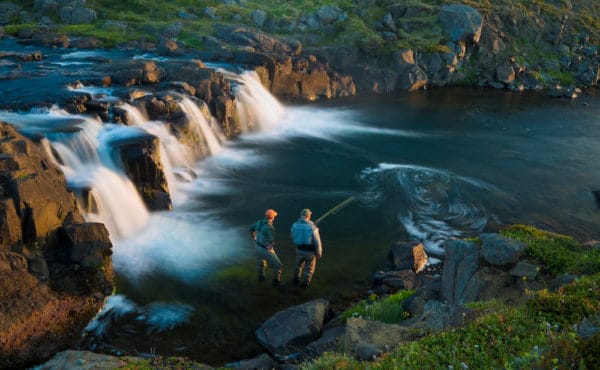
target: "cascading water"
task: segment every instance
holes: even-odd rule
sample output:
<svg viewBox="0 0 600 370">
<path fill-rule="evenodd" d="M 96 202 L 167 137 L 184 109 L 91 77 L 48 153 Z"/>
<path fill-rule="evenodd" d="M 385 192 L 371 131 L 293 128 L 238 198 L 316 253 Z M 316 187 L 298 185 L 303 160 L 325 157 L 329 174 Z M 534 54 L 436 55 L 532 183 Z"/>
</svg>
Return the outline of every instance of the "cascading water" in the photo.
<svg viewBox="0 0 600 370">
<path fill-rule="evenodd" d="M 240 125 L 245 132 L 253 130 L 267 131 L 273 129 L 279 125 L 284 109 L 278 101 L 263 87 L 256 72 L 252 71 L 246 71 L 239 75 L 235 75 L 230 73 L 226 75 L 238 83 L 234 90 L 237 100 L 236 109 L 236 113 L 240 120 Z"/>
<path fill-rule="evenodd" d="M 224 138 L 216 128 L 217 123 L 212 120 L 212 117 L 207 119 L 206 117 L 199 108 L 197 104 L 187 97 L 183 96 L 180 103 L 179 103 L 183 111 L 194 128 L 196 135 L 201 138 L 204 138 L 208 151 L 208 155 L 214 155 L 220 152 Z"/>
</svg>

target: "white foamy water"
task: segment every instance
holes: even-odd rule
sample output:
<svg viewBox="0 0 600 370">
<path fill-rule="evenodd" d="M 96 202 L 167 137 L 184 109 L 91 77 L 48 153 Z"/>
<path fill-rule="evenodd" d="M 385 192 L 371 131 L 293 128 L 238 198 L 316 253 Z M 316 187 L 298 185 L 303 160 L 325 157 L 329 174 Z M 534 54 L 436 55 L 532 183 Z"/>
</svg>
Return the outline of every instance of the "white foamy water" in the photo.
<svg viewBox="0 0 600 370">
<path fill-rule="evenodd" d="M 444 253 L 442 245 L 444 241 L 450 238 L 463 236 L 468 233 L 479 232 L 485 227 L 489 219 L 493 217 L 477 199 L 477 194 L 499 190 L 495 187 L 472 178 L 456 175 L 448 171 L 420 166 L 405 164 L 380 163 L 379 166 L 366 168 L 361 175 L 361 179 L 367 186 L 367 190 L 359 197 L 364 204 L 371 207 L 377 207 L 384 203 L 388 204 L 392 203 L 399 208 L 397 215 L 398 219 L 409 235 L 417 241 L 422 242 L 428 252 L 440 255 Z"/>
<path fill-rule="evenodd" d="M 88 324 L 84 330 L 84 335 L 100 338 L 110 335 L 108 331 L 113 324 L 121 320 L 128 321 L 135 321 L 146 327 L 146 334 L 154 334 L 170 330 L 188 323 L 190 317 L 194 310 L 190 305 L 185 304 L 161 302 L 153 302 L 145 306 L 140 306 L 125 296 L 117 294 L 107 298 L 106 303 L 101 312 Z"/>
</svg>

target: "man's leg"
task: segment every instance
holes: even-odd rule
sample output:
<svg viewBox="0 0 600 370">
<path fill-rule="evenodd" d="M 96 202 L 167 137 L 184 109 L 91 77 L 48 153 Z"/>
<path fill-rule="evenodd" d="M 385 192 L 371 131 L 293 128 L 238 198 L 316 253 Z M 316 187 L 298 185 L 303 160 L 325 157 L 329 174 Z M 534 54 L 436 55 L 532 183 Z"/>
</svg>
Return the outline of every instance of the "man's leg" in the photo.
<svg viewBox="0 0 600 370">
<path fill-rule="evenodd" d="M 281 277 L 283 266 L 275 251 L 267 251 L 266 255 L 265 256 L 267 260 L 268 264 L 270 264 L 273 269 L 274 273 L 273 276 L 273 283 L 275 284 L 279 284 L 281 280 Z"/>
<path fill-rule="evenodd" d="M 265 249 L 261 247 L 257 246 L 256 245 L 257 260 L 257 264 L 258 280 L 260 281 L 264 281 L 265 277 L 265 270 L 267 266 L 267 262 L 265 259 L 264 253 Z"/>
<path fill-rule="evenodd" d="M 297 251 L 296 256 L 296 266 L 294 276 L 294 284 L 299 284 L 302 273 L 305 263 L 305 259 L 301 251 Z"/>
<path fill-rule="evenodd" d="M 308 287 L 310 283 L 316 267 L 316 257 L 314 253 L 312 252 L 308 252 L 308 253 L 305 257 L 306 261 L 306 265 L 304 269 L 303 276 L 303 286 L 304 286 Z"/>
</svg>

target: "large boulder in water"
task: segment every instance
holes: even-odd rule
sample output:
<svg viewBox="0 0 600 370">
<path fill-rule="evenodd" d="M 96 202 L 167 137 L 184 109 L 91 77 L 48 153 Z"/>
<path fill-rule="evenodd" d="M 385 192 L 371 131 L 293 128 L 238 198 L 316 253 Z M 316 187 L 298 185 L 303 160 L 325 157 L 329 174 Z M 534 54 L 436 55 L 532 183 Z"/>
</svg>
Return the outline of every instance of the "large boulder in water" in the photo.
<svg viewBox="0 0 600 370">
<path fill-rule="evenodd" d="M 128 176 L 136 186 L 140 195 L 150 210 L 171 210 L 172 206 L 166 177 L 160 157 L 160 150 L 159 139 L 155 136 L 145 132 L 141 131 L 138 134 L 114 141 L 112 145 L 117 153 L 125 171 Z"/>
<path fill-rule="evenodd" d="M 329 306 L 329 302 L 324 299 L 317 299 L 279 312 L 270 317 L 255 333 L 258 342 L 272 353 L 279 354 L 287 354 L 295 352 L 318 337 L 321 333 L 323 326 L 323 322 Z"/>
<path fill-rule="evenodd" d="M 446 5 L 442 7 L 439 17 L 443 32 L 450 37 L 453 42 L 463 42 L 478 43 L 481 35 L 483 23 L 483 17 L 476 9 L 469 6 L 456 4 L 452 5 Z"/>
</svg>

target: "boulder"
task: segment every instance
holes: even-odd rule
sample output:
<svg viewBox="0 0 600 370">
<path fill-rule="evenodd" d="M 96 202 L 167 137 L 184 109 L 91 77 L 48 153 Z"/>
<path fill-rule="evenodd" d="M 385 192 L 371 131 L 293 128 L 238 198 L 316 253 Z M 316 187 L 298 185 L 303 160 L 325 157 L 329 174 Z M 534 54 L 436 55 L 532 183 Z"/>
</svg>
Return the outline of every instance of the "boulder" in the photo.
<svg viewBox="0 0 600 370">
<path fill-rule="evenodd" d="M 157 47 L 157 50 L 160 55 L 170 56 L 175 55 L 183 55 L 185 52 L 185 44 L 180 41 L 175 41 L 171 39 L 165 37 L 159 36 L 159 43 Z"/>
<path fill-rule="evenodd" d="M 398 81 L 397 86 L 400 91 L 407 91 L 409 92 L 417 90 L 426 86 L 428 80 L 427 75 L 419 66 L 412 64 L 402 65 L 399 70 L 398 75 Z"/>
<path fill-rule="evenodd" d="M 464 325 L 467 321 L 467 313 L 469 312 L 463 305 L 450 305 L 434 300 L 430 300 L 425 305 L 423 311 L 423 315 L 420 319 L 420 321 L 424 321 L 429 329 L 438 332 L 442 331 L 449 327 L 454 327 Z"/>
<path fill-rule="evenodd" d="M 535 279 L 539 274 L 539 270 L 540 270 L 539 266 L 525 261 L 520 261 L 508 272 L 512 276 L 521 277 L 519 278 Z"/>
<path fill-rule="evenodd" d="M 453 42 L 458 42 L 463 41 L 477 44 L 480 38 L 483 24 L 483 17 L 476 9 L 469 6 L 456 4 L 454 5 L 443 5 L 439 15 L 439 21 L 441 24 L 443 33 L 449 36 Z"/>
<path fill-rule="evenodd" d="M 164 70 L 158 67 L 156 63 L 152 61 L 134 60 L 130 61 L 125 61 L 115 62 L 108 65 L 105 72 L 111 77 L 112 82 L 123 85 L 127 87 L 136 85 L 149 84 L 155 84 L 161 81 L 165 74 Z"/>
<path fill-rule="evenodd" d="M 65 6 L 60 9 L 59 12 L 60 18 L 62 22 L 70 24 L 89 24 L 95 22 L 97 18 L 96 11 L 90 8 L 79 7 Z"/>
<path fill-rule="evenodd" d="M 332 6 L 326 5 L 321 7 L 317 9 L 316 13 L 315 13 L 319 21 L 323 25 L 327 25 L 341 21 L 346 19 L 347 17 L 346 13 L 340 8 L 336 6 Z"/>
<path fill-rule="evenodd" d="M 423 245 L 421 243 L 417 244 L 410 242 L 395 242 L 390 248 L 388 255 L 389 261 L 393 270 L 406 270 L 413 269 L 417 272 L 421 270 L 424 265 L 427 261 L 427 257 L 425 253 Z"/>
<path fill-rule="evenodd" d="M 263 353 L 253 358 L 225 364 L 225 368 L 242 369 L 240 370 L 261 369 L 272 369 L 277 368 L 278 362 L 276 361 L 266 353 Z"/>
<path fill-rule="evenodd" d="M 510 83 L 514 81 L 516 75 L 514 70 L 512 66 L 506 65 L 501 65 L 503 66 L 499 66 L 496 70 L 496 77 L 497 81 L 504 83 Z"/>
<path fill-rule="evenodd" d="M 215 26 L 216 38 L 240 47 L 250 48 L 258 52 L 292 53 L 299 53 L 297 41 L 279 39 L 261 31 L 245 27 L 238 27 L 222 25 Z"/>
<path fill-rule="evenodd" d="M 85 223 L 68 225 L 63 228 L 63 233 L 66 246 L 69 247 L 70 261 L 76 263 L 85 268 L 100 268 L 104 263 L 105 258 L 112 254 L 112 244 L 109 238 L 108 232 L 104 224 L 100 223 L 87 222 Z"/>
<path fill-rule="evenodd" d="M 344 342 L 344 353 L 360 358 L 369 357 L 376 353 L 389 352 L 401 342 L 407 340 L 414 339 L 419 335 L 413 330 L 399 325 L 382 323 L 377 321 L 367 320 L 360 318 L 347 318 Z M 367 359 L 372 360 L 372 358 Z"/>
<path fill-rule="evenodd" d="M 329 302 L 324 299 L 318 299 L 286 309 L 275 314 L 262 324 L 260 328 L 256 330 L 255 334 L 258 342 L 272 353 L 277 354 L 287 354 L 295 352 L 300 348 L 317 338 L 321 333 L 325 316 L 329 306 Z"/>
<path fill-rule="evenodd" d="M 493 266 L 504 266 L 516 263 L 525 252 L 526 248 L 526 244 L 515 239 L 505 237 L 499 234 L 493 233 L 480 234 L 480 238 L 482 242 L 481 252 L 484 259 Z"/>
<path fill-rule="evenodd" d="M 467 288 L 467 285 L 479 268 L 478 261 L 479 254 L 476 244 L 462 240 L 452 239 L 445 242 L 445 252 L 446 252 L 442 277 L 442 297 L 449 303 L 457 303 L 461 304 L 466 302 L 464 295 Z"/>
<path fill-rule="evenodd" d="M 128 363 L 119 357 L 85 351 L 73 350 L 67 350 L 58 353 L 46 362 L 36 367 L 39 370 L 66 369 L 70 368 L 87 369 L 116 369 L 124 366 Z M 139 358 L 139 362 L 144 359 Z"/>
<path fill-rule="evenodd" d="M 150 210 L 168 210 L 172 209 L 172 204 L 169 193 L 168 185 L 162 164 L 160 158 L 160 148 L 158 138 L 148 133 L 140 131 L 137 135 L 117 140 L 112 143 L 115 152 L 119 153 L 119 158 L 127 175 L 135 185 L 140 195 Z"/>
<path fill-rule="evenodd" d="M 261 10 L 254 10 L 250 13 L 250 17 L 253 22 L 257 27 L 262 28 L 267 18 L 267 15 L 265 11 Z"/>
</svg>

